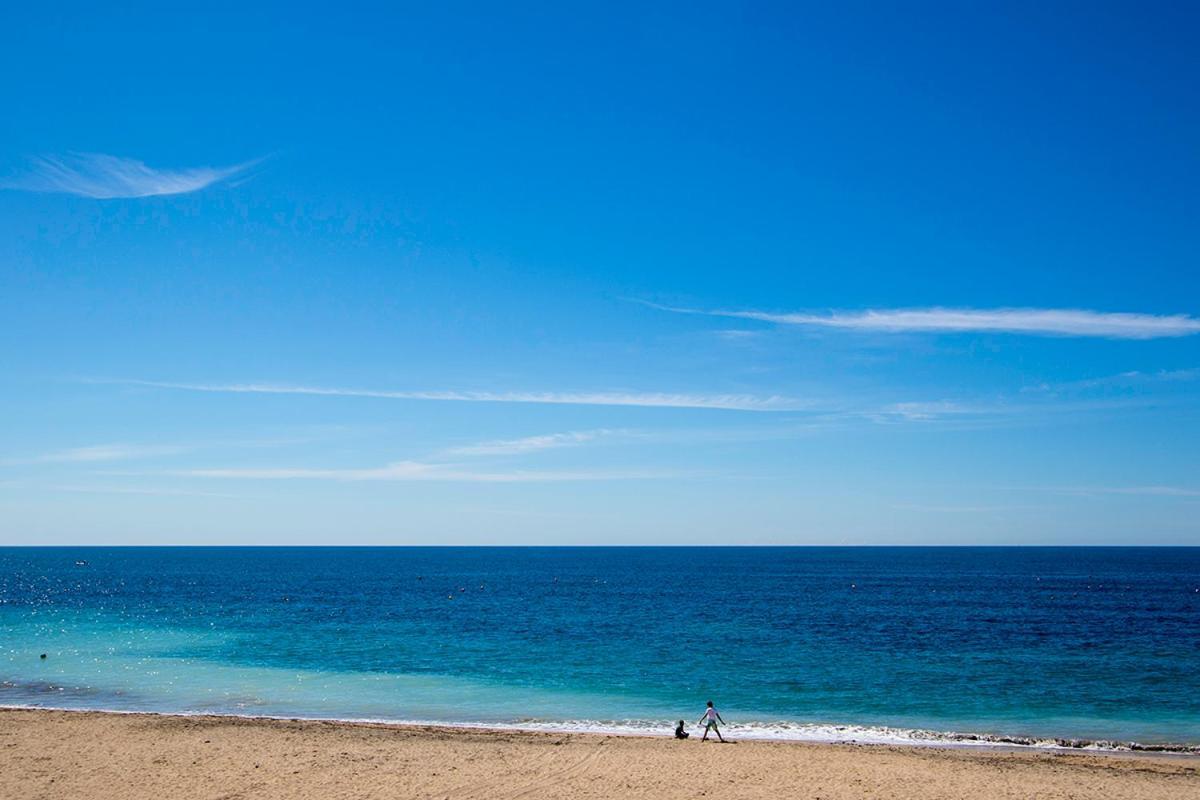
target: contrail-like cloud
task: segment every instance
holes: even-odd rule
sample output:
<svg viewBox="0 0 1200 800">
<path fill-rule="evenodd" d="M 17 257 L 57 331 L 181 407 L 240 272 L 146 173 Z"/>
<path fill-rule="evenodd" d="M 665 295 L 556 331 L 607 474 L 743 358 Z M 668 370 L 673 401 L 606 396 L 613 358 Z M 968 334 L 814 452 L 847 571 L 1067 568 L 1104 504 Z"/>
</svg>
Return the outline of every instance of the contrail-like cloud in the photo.
<svg viewBox="0 0 1200 800">
<path fill-rule="evenodd" d="M 1153 384 L 1161 384 L 1184 383 L 1200 379 L 1200 368 L 1164 369 L 1153 371 L 1129 370 L 1121 373 L 1092 378 L 1056 383 L 1045 382 L 1040 384 L 1022 387 L 1021 392 L 1026 393 L 1036 392 L 1053 393 L 1068 390 L 1076 390 L 1101 389 L 1113 387 L 1125 388 Z"/>
<path fill-rule="evenodd" d="M 229 179 L 255 165 L 259 160 L 223 167 L 202 167 L 179 169 L 155 169 L 135 159 L 102 154 L 81 153 L 62 156 L 44 156 L 34 158 L 27 173 L 0 182 L 0 188 L 38 192 L 63 193 L 98 199 L 135 198 L 190 193 Z"/>
<path fill-rule="evenodd" d="M 96 382 L 201 392 L 220 393 L 328 396 L 408 400 L 507 403 L 684 408 L 769 412 L 802 410 L 802 403 L 786 397 L 733 394 L 700 395 L 696 394 L 609 392 L 523 392 L 397 391 L 252 383 L 240 384 L 204 384 L 133 380 L 107 380 Z"/>
<path fill-rule="evenodd" d="M 495 456 L 518 455 L 552 449 L 577 446 L 611 435 L 614 431 L 601 429 L 588 431 L 574 431 L 530 436 L 516 439 L 498 440 L 451 448 L 444 452 L 452 455 L 469 456 Z"/>
<path fill-rule="evenodd" d="M 172 456 L 219 448 L 266 448 L 300 444 L 312 441 L 312 437 L 259 438 L 237 439 L 217 439 L 209 437 L 199 441 L 183 443 L 143 444 L 113 443 L 90 445 L 57 450 L 26 457 L 0 459 L 0 466 L 43 464 L 92 464 L 135 460 L 152 459 L 162 456 Z"/>
<path fill-rule="evenodd" d="M 853 311 L 835 311 L 825 314 L 803 313 L 778 313 L 753 310 L 704 310 L 643 303 L 657 309 L 678 313 L 757 320 L 777 324 L 891 333 L 918 332 L 992 332 L 1049 336 L 1088 337 L 1119 339 L 1146 339 L 1180 337 L 1200 333 L 1200 319 L 1185 314 L 1161 315 L 1138 313 L 1117 313 L 1078 309 L 1003 308 L 996 309 L 926 308 Z"/>
<path fill-rule="evenodd" d="M 107 444 L 80 447 L 48 453 L 37 457 L 31 461 L 45 463 L 83 463 L 127 460 L 174 454 L 185 452 L 188 448 L 175 445 L 142 445 Z"/>
<path fill-rule="evenodd" d="M 1115 495 L 1133 495 L 1180 498 L 1200 498 L 1200 488 L 1165 485 L 1144 485 L 1137 486 L 1065 487 L 1049 487 L 1049 491 L 1065 494 L 1088 495 L 1106 494 Z"/>
<path fill-rule="evenodd" d="M 344 482 L 377 481 L 403 482 L 422 481 L 492 483 L 610 481 L 679 478 L 681 473 L 645 470 L 587 471 L 509 471 L 503 472 L 466 470 L 454 464 L 433 463 L 413 461 L 398 461 L 379 467 L 356 468 L 227 468 L 180 470 L 162 473 L 180 477 L 245 480 L 327 480 Z"/>
</svg>

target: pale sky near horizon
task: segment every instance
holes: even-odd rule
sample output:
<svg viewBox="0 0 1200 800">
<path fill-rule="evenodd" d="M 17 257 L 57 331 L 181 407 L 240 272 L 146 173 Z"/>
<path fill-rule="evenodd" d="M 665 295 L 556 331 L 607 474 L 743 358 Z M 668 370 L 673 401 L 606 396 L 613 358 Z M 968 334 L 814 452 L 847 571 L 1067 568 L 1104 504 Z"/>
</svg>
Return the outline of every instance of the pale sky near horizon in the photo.
<svg viewBox="0 0 1200 800">
<path fill-rule="evenodd" d="M 0 17 L 3 116 L 0 137 L 0 544 L 1200 544 L 1200 119 L 1197 9 L 1163 4 L 843 4 L 457 4 L 311 9 L 240 2 L 187 13 L 157 4 L 7 8 Z"/>
</svg>

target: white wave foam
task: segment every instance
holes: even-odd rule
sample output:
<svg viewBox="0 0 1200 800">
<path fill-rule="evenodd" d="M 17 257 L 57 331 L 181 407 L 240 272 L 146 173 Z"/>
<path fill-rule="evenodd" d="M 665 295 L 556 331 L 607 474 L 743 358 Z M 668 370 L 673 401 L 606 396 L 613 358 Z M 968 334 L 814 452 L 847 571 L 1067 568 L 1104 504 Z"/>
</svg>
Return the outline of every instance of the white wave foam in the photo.
<svg viewBox="0 0 1200 800">
<path fill-rule="evenodd" d="M 1200 754 L 1200 745 L 1148 744 L 1107 740 L 1076 739 L 950 732 L 898 727 L 777 721 L 729 724 L 720 728 L 727 738 L 745 740 L 784 741 L 944 747 L 1021 748 L 1064 750 L 1139 751 Z M 545 721 L 541 720 L 524 720 L 510 723 L 470 723 L 465 727 L 475 727 L 548 732 L 626 735 L 672 736 L 675 723 L 640 720 L 603 721 L 597 720 Z M 445 723 L 423 721 L 409 724 L 445 725 Z"/>
<path fill-rule="evenodd" d="M 731 740 L 745 740 L 954 748 L 987 748 L 1106 752 L 1141 752 L 1198 756 L 1200 745 L 1184 744 L 1149 744 L 1136 742 L 945 732 L 912 728 L 776 721 L 729 724 L 720 729 Z M 346 717 L 229 713 L 200 710 L 180 712 L 33 704 L 0 704 L 0 709 L 30 709 L 168 716 L 196 716 L 286 720 L 315 720 L 370 724 L 574 734 L 594 734 L 620 736 L 672 736 L 676 723 L 650 720 L 549 720 L 527 719 L 512 721 L 456 721 L 378 717 Z"/>
</svg>

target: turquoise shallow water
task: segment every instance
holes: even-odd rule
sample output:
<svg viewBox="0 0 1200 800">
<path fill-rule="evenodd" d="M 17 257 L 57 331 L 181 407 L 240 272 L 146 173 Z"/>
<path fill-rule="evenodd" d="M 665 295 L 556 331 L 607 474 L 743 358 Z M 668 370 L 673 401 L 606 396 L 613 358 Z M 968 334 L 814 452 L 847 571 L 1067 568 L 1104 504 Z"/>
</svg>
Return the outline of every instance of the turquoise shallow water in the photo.
<svg viewBox="0 0 1200 800">
<path fill-rule="evenodd" d="M 423 721 L 592 730 L 667 732 L 672 719 L 698 719 L 705 699 L 713 698 L 739 736 L 964 743 L 964 734 L 1046 744 L 1050 738 L 1200 745 L 1200 548 L 0 548 L 0 704 L 124 710 Z"/>
</svg>

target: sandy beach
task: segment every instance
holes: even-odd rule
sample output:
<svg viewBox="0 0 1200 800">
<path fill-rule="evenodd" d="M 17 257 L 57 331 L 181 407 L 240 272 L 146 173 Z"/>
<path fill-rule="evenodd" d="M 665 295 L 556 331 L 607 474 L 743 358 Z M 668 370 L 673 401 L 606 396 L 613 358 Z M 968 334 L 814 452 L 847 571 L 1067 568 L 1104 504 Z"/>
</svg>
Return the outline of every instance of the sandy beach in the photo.
<svg viewBox="0 0 1200 800">
<path fill-rule="evenodd" d="M 513 732 L 346 723 L 0 709 L 0 797 L 33 800 L 41 798 L 207 798 L 227 800 L 238 798 L 613 798 L 870 798 L 1089 798 L 1157 800 L 1200 797 L 1200 758 L 1012 752 L 898 747 L 749 742 L 725 745 L 658 738 Z"/>
</svg>

